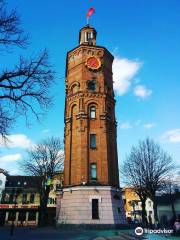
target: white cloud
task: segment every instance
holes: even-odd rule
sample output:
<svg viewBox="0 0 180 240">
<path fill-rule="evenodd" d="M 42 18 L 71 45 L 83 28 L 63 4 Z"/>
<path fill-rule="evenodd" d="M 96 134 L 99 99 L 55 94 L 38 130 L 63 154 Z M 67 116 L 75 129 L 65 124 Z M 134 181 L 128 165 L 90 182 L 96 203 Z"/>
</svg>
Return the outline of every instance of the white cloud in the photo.
<svg viewBox="0 0 180 240">
<path fill-rule="evenodd" d="M 5 164 L 16 161 L 22 159 L 22 155 L 19 153 L 15 154 L 11 154 L 0 157 L 0 162 L 1 164 Z"/>
<path fill-rule="evenodd" d="M 121 123 L 120 126 L 121 129 L 128 129 L 132 128 L 132 125 L 128 122 L 123 122 L 125 123 Z"/>
<path fill-rule="evenodd" d="M 126 58 L 120 58 L 119 56 L 115 56 L 113 63 L 113 68 L 112 66 L 113 72 L 114 88 L 118 95 L 124 95 L 129 89 L 133 80 L 133 79 L 142 65 L 142 63 L 137 60 L 130 60 Z"/>
<path fill-rule="evenodd" d="M 148 124 L 144 124 L 143 127 L 147 129 L 148 129 L 152 128 L 156 125 L 152 123 L 146 123 Z"/>
<path fill-rule="evenodd" d="M 26 135 L 22 134 L 14 134 L 16 135 L 11 135 L 7 136 L 8 140 L 8 142 L 7 140 L 5 144 L 1 138 L 0 140 L 0 146 L 2 147 L 17 148 L 21 148 L 25 149 L 30 147 L 34 144 L 32 142 Z"/>
<path fill-rule="evenodd" d="M 138 121 L 134 121 L 130 123 L 129 121 L 123 122 L 120 124 L 120 128 L 123 129 L 129 129 L 134 127 L 138 127 L 140 126 L 145 128 L 146 129 L 150 129 L 156 126 L 155 125 L 154 123 L 148 123 L 144 124 L 143 125 L 142 120 L 136 120 Z"/>
<path fill-rule="evenodd" d="M 161 137 L 162 140 L 167 141 L 172 143 L 176 143 L 180 142 L 180 128 L 176 129 L 173 129 L 165 132 Z"/>
<path fill-rule="evenodd" d="M 140 98 L 144 98 L 144 99 L 148 97 L 152 94 L 152 90 L 146 88 L 145 86 L 141 85 L 137 85 L 134 89 L 134 95 L 140 97 Z"/>
</svg>

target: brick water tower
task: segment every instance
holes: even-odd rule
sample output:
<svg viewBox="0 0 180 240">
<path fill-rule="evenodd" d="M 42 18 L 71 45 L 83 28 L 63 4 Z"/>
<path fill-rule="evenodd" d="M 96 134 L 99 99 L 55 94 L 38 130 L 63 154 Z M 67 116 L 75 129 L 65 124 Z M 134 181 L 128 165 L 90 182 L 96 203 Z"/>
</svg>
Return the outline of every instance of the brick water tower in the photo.
<svg viewBox="0 0 180 240">
<path fill-rule="evenodd" d="M 57 219 L 58 224 L 90 224 L 95 225 L 99 224 L 104 226 L 124 224 L 126 223 L 121 193 L 119 186 L 119 177 L 117 147 L 117 125 L 115 117 L 115 101 L 114 96 L 112 71 L 113 55 L 104 47 L 96 45 L 97 31 L 88 24 L 79 31 L 79 45 L 67 53 L 66 66 L 66 87 L 65 110 L 65 130 L 64 134 L 65 150 L 64 175 L 64 187 L 61 194 L 57 194 Z"/>
</svg>

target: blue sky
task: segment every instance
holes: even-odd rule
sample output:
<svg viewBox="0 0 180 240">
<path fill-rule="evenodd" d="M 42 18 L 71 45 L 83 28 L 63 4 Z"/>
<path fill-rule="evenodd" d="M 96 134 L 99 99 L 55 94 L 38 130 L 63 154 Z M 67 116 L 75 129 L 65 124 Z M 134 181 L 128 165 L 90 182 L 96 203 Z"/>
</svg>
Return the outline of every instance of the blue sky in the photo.
<svg viewBox="0 0 180 240">
<path fill-rule="evenodd" d="M 154 0 L 148 1 L 138 0 L 113 0 L 109 1 L 101 0 L 78 0 L 74 1 L 44 0 L 33 0 L 29 1 L 19 0 L 8 0 L 8 8 L 16 7 L 21 16 L 24 30 L 31 34 L 31 43 L 28 49 L 24 50 L 14 48 L 13 51 L 6 55 L 0 55 L 0 68 L 7 67 L 11 68 L 18 60 L 19 55 L 23 55 L 27 57 L 33 56 L 38 53 L 45 47 L 50 51 L 50 60 L 53 65 L 56 72 L 56 85 L 50 90 L 54 96 L 54 105 L 45 116 L 40 125 L 30 114 L 30 126 L 26 125 L 23 118 L 18 119 L 11 132 L 11 136 L 12 144 L 7 148 L 1 146 L 0 151 L 0 167 L 5 168 L 13 174 L 22 173 L 18 168 L 16 161 L 25 157 L 25 151 L 32 143 L 36 143 L 47 136 L 57 136 L 63 139 L 63 134 L 64 124 L 63 120 L 64 108 L 64 86 L 65 64 L 66 52 L 78 45 L 78 30 L 86 24 L 86 13 L 89 8 L 93 6 L 96 12 L 90 19 L 90 24 L 98 30 L 97 41 L 98 45 L 106 46 L 114 55 L 115 59 L 113 67 L 114 79 L 114 85 L 117 103 L 116 106 L 116 115 L 118 123 L 118 142 L 119 162 L 123 162 L 130 150 L 132 145 L 136 145 L 139 139 L 143 139 L 148 136 L 160 143 L 164 150 L 171 154 L 175 162 L 179 163 L 180 149 L 180 64 L 180 30 L 179 26 L 180 22 L 180 1 L 176 0 Z"/>
</svg>

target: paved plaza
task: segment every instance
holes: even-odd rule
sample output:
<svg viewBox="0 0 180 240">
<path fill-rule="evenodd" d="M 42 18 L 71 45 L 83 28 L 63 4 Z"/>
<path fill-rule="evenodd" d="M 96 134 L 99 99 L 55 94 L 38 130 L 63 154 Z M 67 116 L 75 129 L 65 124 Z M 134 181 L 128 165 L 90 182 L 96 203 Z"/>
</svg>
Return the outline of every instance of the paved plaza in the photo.
<svg viewBox="0 0 180 240">
<path fill-rule="evenodd" d="M 10 235 L 10 227 L 1 227 L 0 230 L 0 240 L 58 240 L 112 240 L 141 240 L 145 239 L 150 240 L 161 240 L 166 239 L 173 240 L 177 240 L 180 238 L 176 237 L 175 237 L 156 235 L 151 234 L 151 235 L 141 237 L 135 236 L 134 231 L 132 230 L 67 230 L 57 229 L 52 227 L 42 228 L 25 228 L 21 227 L 15 228 L 13 236 Z"/>
</svg>

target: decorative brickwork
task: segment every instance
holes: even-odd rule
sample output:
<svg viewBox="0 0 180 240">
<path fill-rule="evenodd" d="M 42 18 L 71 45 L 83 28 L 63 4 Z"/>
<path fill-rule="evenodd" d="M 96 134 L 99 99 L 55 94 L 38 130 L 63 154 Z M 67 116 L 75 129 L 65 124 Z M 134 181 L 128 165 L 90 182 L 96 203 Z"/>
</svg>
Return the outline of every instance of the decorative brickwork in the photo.
<svg viewBox="0 0 180 240">
<path fill-rule="evenodd" d="M 116 136 L 115 103 L 114 97 L 112 75 L 112 67 L 113 57 L 109 51 L 103 47 L 96 46 L 96 34 L 93 35 L 92 44 L 85 43 L 83 37 L 86 32 L 96 32 L 93 28 L 85 27 L 80 32 L 81 45 L 67 53 L 66 86 L 66 99 L 65 122 L 65 165 L 64 180 L 65 186 L 74 185 L 80 185 L 84 183 L 88 185 L 92 184 L 90 173 L 90 167 L 91 163 L 95 163 L 97 166 L 97 176 L 96 185 L 102 185 L 119 186 L 118 163 L 117 155 Z M 91 134 L 96 134 L 96 148 L 91 150 L 89 140 Z M 96 114 L 95 118 L 91 119 L 90 114 L 90 106 L 94 106 L 96 110 Z M 93 81 L 93 90 L 89 86 L 91 81 Z M 90 59 L 89 66 L 86 62 Z M 96 67 L 99 69 L 94 69 Z"/>
<path fill-rule="evenodd" d="M 67 53 L 66 68 L 66 87 L 65 110 L 65 129 L 64 133 L 65 151 L 64 182 L 64 188 L 61 193 L 57 193 L 57 224 L 87 224 L 117 225 L 126 223 L 121 194 L 119 187 L 119 176 L 117 152 L 116 129 L 117 125 L 115 117 L 115 104 L 112 75 L 112 69 L 113 55 L 105 48 L 100 46 L 96 46 L 96 30 L 88 25 L 81 29 L 79 39 L 79 46 L 75 48 Z"/>
</svg>

